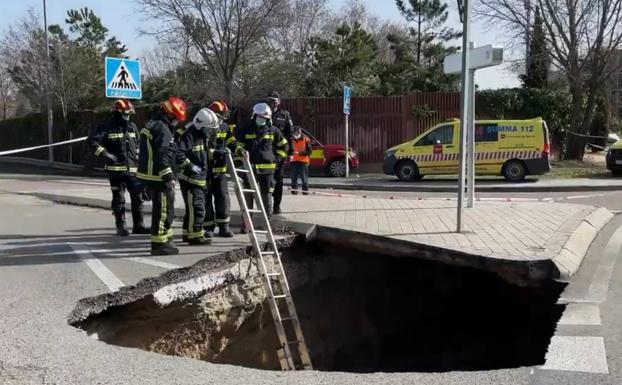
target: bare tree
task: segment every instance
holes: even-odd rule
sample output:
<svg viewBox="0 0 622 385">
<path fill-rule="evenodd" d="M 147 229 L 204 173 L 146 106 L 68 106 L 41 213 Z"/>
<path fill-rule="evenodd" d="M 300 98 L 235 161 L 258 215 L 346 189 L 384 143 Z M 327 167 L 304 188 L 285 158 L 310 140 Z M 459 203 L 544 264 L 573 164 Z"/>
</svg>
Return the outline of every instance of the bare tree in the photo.
<svg viewBox="0 0 622 385">
<path fill-rule="evenodd" d="M 534 4 L 540 9 L 546 32 L 546 37 L 553 63 L 565 76 L 572 98 L 572 117 L 566 141 L 566 158 L 575 159 L 582 159 L 586 142 L 586 135 L 594 118 L 597 99 L 602 87 L 615 73 L 620 71 L 622 67 L 616 59 L 622 47 L 622 0 L 535 0 Z M 524 0 L 480 0 L 479 13 L 490 20 L 505 27 L 506 31 L 510 31 L 509 38 L 517 38 L 530 29 L 530 13 L 526 11 Z"/>
<path fill-rule="evenodd" d="M 284 0 L 137 0 L 147 17 L 159 21 L 158 30 L 145 32 L 157 35 L 164 39 L 171 36 L 180 36 L 182 42 L 186 37 L 210 74 L 220 82 L 223 96 L 230 101 L 233 95 L 233 84 L 238 67 L 243 56 L 250 47 L 265 37 L 270 26 L 271 16 L 275 9 L 283 4 Z"/>
<path fill-rule="evenodd" d="M 9 118 L 14 113 L 15 107 L 15 86 L 7 69 L 5 65 L 0 64 L 0 103 L 1 113 L 0 120 L 5 120 Z"/>
</svg>

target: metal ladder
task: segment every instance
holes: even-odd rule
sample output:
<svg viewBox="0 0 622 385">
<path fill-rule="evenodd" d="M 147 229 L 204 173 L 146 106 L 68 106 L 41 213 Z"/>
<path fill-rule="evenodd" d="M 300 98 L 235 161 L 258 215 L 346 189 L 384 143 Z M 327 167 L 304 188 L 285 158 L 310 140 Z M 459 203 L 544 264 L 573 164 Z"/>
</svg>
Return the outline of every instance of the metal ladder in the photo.
<svg viewBox="0 0 622 385">
<path fill-rule="evenodd" d="M 304 339 L 299 320 L 277 246 L 260 193 L 258 185 L 247 154 L 243 158 L 242 168 L 236 168 L 230 151 L 227 151 L 226 157 L 228 169 L 230 173 L 245 225 L 251 242 L 257 257 L 256 264 L 261 275 L 274 323 L 281 347 L 276 351 L 282 370 L 313 370 L 308 349 Z M 257 230 L 252 220 L 252 214 L 259 214 L 266 226 L 264 230 Z M 268 241 L 269 250 L 262 250 L 257 235 L 265 235 Z M 244 193 L 252 193 L 256 209 L 249 209 Z M 243 185 L 238 173 L 246 175 L 250 188 L 246 189 Z M 298 347 L 296 357 L 292 353 L 294 344 Z M 271 258 L 272 263 L 267 263 L 266 258 Z"/>
</svg>

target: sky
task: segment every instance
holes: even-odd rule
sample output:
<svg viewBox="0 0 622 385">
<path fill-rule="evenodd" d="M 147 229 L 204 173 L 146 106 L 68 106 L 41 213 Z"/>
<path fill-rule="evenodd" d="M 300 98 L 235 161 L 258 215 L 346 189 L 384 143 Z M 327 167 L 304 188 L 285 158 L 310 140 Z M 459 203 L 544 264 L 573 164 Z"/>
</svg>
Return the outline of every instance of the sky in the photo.
<svg viewBox="0 0 622 385">
<path fill-rule="evenodd" d="M 136 57 L 140 56 L 142 52 L 151 48 L 154 44 L 151 38 L 139 35 L 137 28 L 144 22 L 137 11 L 135 3 L 130 0 L 47 0 L 48 24 L 64 24 L 67 9 L 78 8 L 86 6 L 94 10 L 97 15 L 101 17 L 104 24 L 109 29 L 110 33 L 126 44 L 129 50 L 129 56 Z M 480 70 L 476 72 L 476 84 L 482 89 L 513 87 L 518 86 L 519 82 L 516 75 L 503 66 Z M 0 31 L 6 30 L 10 24 L 24 15 L 30 7 L 42 15 L 42 0 L 22 0 L 20 1 L 3 1 L 0 17 Z M 392 0 L 364 0 L 371 13 L 385 19 L 401 21 L 402 19 L 395 5 Z M 497 46 L 503 46 L 503 36 L 497 35 L 490 31 L 486 31 L 481 22 L 475 22 L 472 27 L 473 35 L 472 40 L 479 46 L 490 44 Z M 460 27 L 455 3 L 450 0 L 450 21 L 455 29 Z M 332 8 L 338 10 L 347 0 L 329 0 L 329 4 Z"/>
</svg>

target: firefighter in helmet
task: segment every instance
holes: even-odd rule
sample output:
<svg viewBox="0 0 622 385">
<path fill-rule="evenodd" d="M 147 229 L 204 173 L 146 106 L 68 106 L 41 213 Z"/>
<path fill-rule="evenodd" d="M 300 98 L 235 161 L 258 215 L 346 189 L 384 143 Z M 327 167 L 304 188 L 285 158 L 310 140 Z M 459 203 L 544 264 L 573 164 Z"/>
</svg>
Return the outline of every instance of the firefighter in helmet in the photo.
<svg viewBox="0 0 622 385">
<path fill-rule="evenodd" d="M 288 141 L 283 135 L 279 129 L 271 124 L 272 110 L 265 102 L 254 105 L 252 119 L 242 126 L 236 128 L 235 136 L 239 144 L 238 155 L 248 156 L 251 164 L 253 165 L 254 171 L 260 190 L 262 201 L 266 210 L 266 214 L 270 218 L 272 214 L 272 194 L 274 187 L 274 174 L 278 164 L 288 155 Z M 247 196 L 246 201 L 251 209 L 253 200 L 251 196 Z M 242 234 L 247 231 L 243 225 Z M 244 182 L 248 187 L 248 181 Z"/>
<path fill-rule="evenodd" d="M 113 103 L 111 119 L 95 128 L 88 137 L 88 143 L 96 155 L 104 160 L 112 192 L 111 208 L 115 217 L 116 233 L 120 236 L 128 236 L 130 231 L 126 228 L 125 207 L 125 190 L 130 194 L 133 225 L 132 232 L 136 234 L 146 234 L 150 233 L 143 225 L 143 204 L 141 196 L 144 187 L 136 177 L 138 158 L 138 130 L 135 124 L 130 119 L 135 110 L 132 104 L 128 99 L 118 99 Z"/>
<path fill-rule="evenodd" d="M 140 153 L 138 169 L 138 176 L 147 186 L 151 192 L 153 210 L 152 214 L 151 235 L 151 255 L 174 255 L 180 252 L 173 244 L 173 235 L 172 224 L 174 217 L 175 181 L 173 172 L 176 156 L 176 145 L 173 138 L 174 130 L 187 119 L 187 105 L 183 100 L 177 97 L 169 97 L 166 101 L 162 102 L 159 109 L 155 111 L 151 119 L 140 132 L 141 139 L 140 144 Z"/>
<path fill-rule="evenodd" d="M 212 240 L 206 237 L 203 225 L 206 208 L 205 199 L 209 176 L 209 148 L 207 144 L 209 139 L 218 129 L 221 122 L 217 115 L 210 109 L 202 108 L 197 113 L 181 137 L 177 152 L 177 164 L 180 168 L 179 175 L 180 185 L 185 205 L 185 212 L 183 224 L 183 240 L 191 245 L 200 245 L 211 244 Z"/>
<path fill-rule="evenodd" d="M 218 235 L 222 237 L 234 237 L 229 227 L 230 219 L 230 198 L 228 190 L 227 175 L 226 148 L 235 153 L 238 147 L 236 139 L 232 133 L 228 124 L 230 111 L 226 103 L 222 101 L 215 101 L 208 107 L 219 117 L 219 125 L 217 129 L 212 132 L 207 141 L 209 150 L 210 163 L 207 186 L 206 197 L 206 215 L 204 225 L 207 237 L 213 237 L 217 225 L 218 229 Z"/>
</svg>

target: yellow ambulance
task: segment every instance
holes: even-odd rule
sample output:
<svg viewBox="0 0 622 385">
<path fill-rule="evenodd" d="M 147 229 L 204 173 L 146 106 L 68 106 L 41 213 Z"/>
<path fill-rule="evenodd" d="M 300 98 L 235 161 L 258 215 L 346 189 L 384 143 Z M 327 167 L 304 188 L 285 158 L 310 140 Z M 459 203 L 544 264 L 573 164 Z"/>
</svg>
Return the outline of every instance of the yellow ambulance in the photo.
<svg viewBox="0 0 622 385">
<path fill-rule="evenodd" d="M 520 182 L 528 175 L 540 175 L 550 171 L 550 144 L 548 128 L 542 118 L 526 120 L 498 120 L 476 121 L 475 125 L 476 159 L 476 175 L 501 175 L 511 182 Z M 432 127 L 416 138 L 387 150 L 384 157 L 383 170 L 385 174 L 396 175 L 401 181 L 412 181 L 419 180 L 426 175 L 458 175 L 459 163 L 460 131 L 460 120 L 452 120 Z"/>
</svg>

